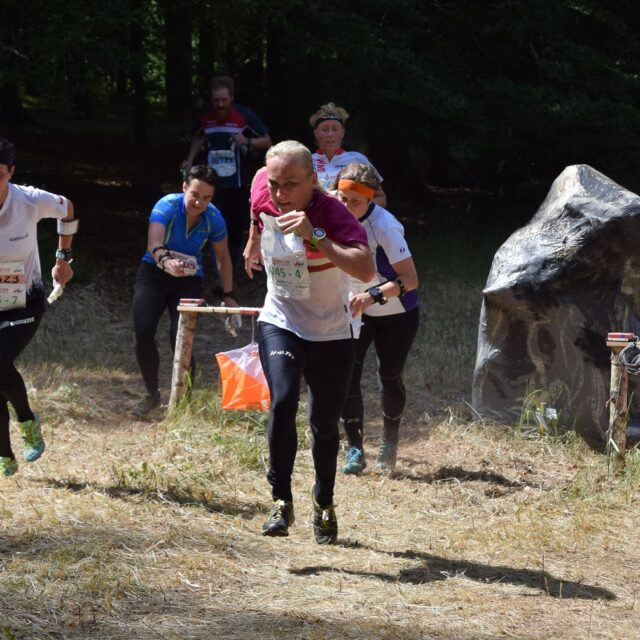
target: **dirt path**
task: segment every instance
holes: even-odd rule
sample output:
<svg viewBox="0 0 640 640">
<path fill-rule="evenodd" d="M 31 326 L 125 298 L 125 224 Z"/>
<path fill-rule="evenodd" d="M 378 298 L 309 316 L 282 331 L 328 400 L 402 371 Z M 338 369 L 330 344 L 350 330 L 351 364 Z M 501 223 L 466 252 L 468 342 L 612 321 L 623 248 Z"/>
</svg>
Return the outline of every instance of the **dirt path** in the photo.
<svg viewBox="0 0 640 640">
<path fill-rule="evenodd" d="M 3 481 L 0 502 L 0 631 L 8 638 L 420 638 L 637 638 L 635 599 L 640 582 L 636 508 L 609 510 L 607 520 L 593 511 L 588 498 L 566 497 L 575 490 L 576 455 L 584 456 L 584 450 L 550 449 L 540 442 L 515 444 L 510 436 L 483 437 L 476 428 L 411 426 L 410 442 L 402 447 L 398 470 L 390 476 L 367 472 L 360 478 L 339 476 L 336 499 L 340 524 L 339 545 L 323 549 L 311 540 L 309 488 L 313 477 L 308 451 L 300 452 L 294 479 L 297 521 L 288 539 L 264 539 L 258 534 L 269 501 L 263 472 L 238 463 L 238 450 L 215 443 L 218 426 L 188 419 L 188 435 L 181 426 L 120 421 L 109 426 L 79 417 L 47 431 L 49 447 L 41 462 L 23 467 L 15 480 Z M 617 531 L 628 537 L 624 547 L 612 543 Z M 594 460 L 582 460 L 583 470 L 593 466 Z"/>
</svg>

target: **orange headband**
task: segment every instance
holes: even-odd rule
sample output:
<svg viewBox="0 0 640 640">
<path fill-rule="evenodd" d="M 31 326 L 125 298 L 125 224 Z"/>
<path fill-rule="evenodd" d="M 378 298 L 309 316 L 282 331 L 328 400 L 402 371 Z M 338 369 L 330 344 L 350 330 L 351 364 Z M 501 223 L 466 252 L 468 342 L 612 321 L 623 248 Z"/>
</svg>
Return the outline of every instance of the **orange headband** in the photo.
<svg viewBox="0 0 640 640">
<path fill-rule="evenodd" d="M 350 180 L 344 179 L 340 179 L 338 182 L 338 190 L 349 190 L 357 192 L 366 197 L 367 199 L 372 200 L 375 195 L 375 190 L 367 186 L 367 185 Z"/>
</svg>

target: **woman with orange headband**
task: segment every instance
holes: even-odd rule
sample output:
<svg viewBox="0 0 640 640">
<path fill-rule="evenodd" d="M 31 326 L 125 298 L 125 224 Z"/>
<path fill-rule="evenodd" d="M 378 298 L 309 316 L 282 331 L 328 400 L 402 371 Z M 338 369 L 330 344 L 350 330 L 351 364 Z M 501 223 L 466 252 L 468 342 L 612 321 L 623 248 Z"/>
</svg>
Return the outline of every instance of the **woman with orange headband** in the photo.
<svg viewBox="0 0 640 640">
<path fill-rule="evenodd" d="M 352 163 L 340 172 L 334 186 L 340 199 L 365 228 L 370 249 L 376 261 L 376 278 L 365 285 L 352 279 L 350 309 L 354 318 L 361 315 L 362 323 L 359 336 L 355 342 L 356 358 L 350 388 L 342 414 L 342 418 L 348 441 L 344 474 L 359 474 L 366 466 L 363 439 L 364 409 L 360 383 L 365 356 L 372 342 L 375 347 L 380 385 L 383 420 L 383 432 L 375 466 L 380 469 L 395 468 L 400 422 L 406 399 L 402 375 L 405 362 L 419 326 L 419 309 L 417 292 L 418 278 L 415 266 L 405 239 L 403 225 L 389 212 L 374 202 L 380 184 L 375 170 L 371 165 Z"/>
<path fill-rule="evenodd" d="M 347 111 L 331 102 L 322 106 L 309 118 L 309 122 L 313 129 L 315 140 L 318 146 L 312 156 L 315 169 L 318 176 L 318 183 L 327 191 L 331 190 L 338 173 L 348 165 L 354 163 L 371 164 L 366 156 L 356 151 L 347 151 L 341 147 L 345 132 L 345 124 L 349 116 Z M 384 208 L 387 203 L 386 196 L 384 190 L 379 186 L 374 197 L 375 202 Z M 383 179 L 374 167 L 374 171 L 380 185 Z"/>
</svg>

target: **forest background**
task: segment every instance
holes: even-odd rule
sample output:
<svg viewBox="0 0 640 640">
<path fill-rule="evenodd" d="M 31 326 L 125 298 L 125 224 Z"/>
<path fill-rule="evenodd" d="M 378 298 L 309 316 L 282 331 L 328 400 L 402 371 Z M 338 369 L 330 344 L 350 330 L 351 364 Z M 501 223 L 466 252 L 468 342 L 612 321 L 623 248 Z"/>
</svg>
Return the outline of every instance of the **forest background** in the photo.
<svg viewBox="0 0 640 640">
<path fill-rule="evenodd" d="M 14 640 L 300 638 L 476 640 L 494 638 L 605 640 L 638 637 L 640 456 L 635 448 L 622 475 L 609 474 L 606 457 L 567 432 L 542 432 L 524 409 L 519 425 L 494 425 L 479 418 L 469 405 L 481 292 L 494 252 L 511 230 L 527 222 L 564 166 L 586 162 L 635 192 L 638 188 L 640 13 L 631 1 L 505 0 L 501 2 L 373 0 L 336 4 L 297 0 L 153 1 L 4 0 L 0 8 L 0 134 L 17 142 L 16 181 L 64 194 L 73 201 L 82 224 L 75 241 L 74 281 L 49 311 L 19 365 L 43 421 L 47 452 L 34 466 L 20 462 L 20 472 L 0 485 L 0 638 Z M 166 420 L 160 411 L 143 424 L 129 413 L 144 391 L 135 360 L 130 309 L 133 279 L 145 246 L 148 211 L 162 194 L 180 187 L 180 168 L 210 76 L 227 72 L 237 80 L 237 100 L 253 108 L 267 123 L 274 142 L 291 137 L 313 145 L 308 115 L 332 99 L 350 111 L 345 148 L 364 151 L 384 176 L 391 211 L 402 218 L 420 276 L 421 328 L 406 367 L 407 394 L 398 467 L 390 476 L 367 469 L 362 477 L 338 475 L 336 499 L 340 521 L 339 545 L 321 548 L 312 543 L 310 489 L 313 473 L 303 399 L 299 416 L 299 448 L 294 477 L 297 522 L 287 540 L 262 538 L 259 529 L 269 509 L 265 413 L 220 411 L 212 354 L 248 342 L 253 332 L 248 321 L 234 343 L 219 322 L 199 321 L 195 352 L 206 384 L 198 380 L 188 402 Z M 375 453 L 381 429 L 372 361 L 367 368 L 367 455 Z M 44 220 L 38 231 L 44 274 L 54 261 L 55 224 Z M 171 372 L 166 320 L 158 331 L 162 390 L 166 398 Z M 261 304 L 265 281 L 250 283 L 241 275 L 237 290 L 240 304 Z"/>
<path fill-rule="evenodd" d="M 275 141 L 292 137 L 313 144 L 307 118 L 320 104 L 332 100 L 351 111 L 346 145 L 367 153 L 386 180 L 387 189 L 417 202 L 434 194 L 433 188 L 466 187 L 503 198 L 537 198 L 567 164 L 586 163 L 632 188 L 637 175 L 640 122 L 640 83 L 638 75 L 640 15 L 634 2 L 550 0 L 493 2 L 388 0 L 331 4 L 312 0 L 283 0 L 277 3 L 254 0 L 114 0 L 110 2 L 33 0 L 28 7 L 16 0 L 5 0 L 0 23 L 0 123 L 28 122 L 44 111 L 94 123 L 99 127 L 115 114 L 134 142 L 151 147 L 170 132 L 187 140 L 211 75 L 227 72 L 237 80 L 236 98 L 262 115 Z M 173 177 L 182 158 L 176 156 L 170 169 Z"/>
</svg>

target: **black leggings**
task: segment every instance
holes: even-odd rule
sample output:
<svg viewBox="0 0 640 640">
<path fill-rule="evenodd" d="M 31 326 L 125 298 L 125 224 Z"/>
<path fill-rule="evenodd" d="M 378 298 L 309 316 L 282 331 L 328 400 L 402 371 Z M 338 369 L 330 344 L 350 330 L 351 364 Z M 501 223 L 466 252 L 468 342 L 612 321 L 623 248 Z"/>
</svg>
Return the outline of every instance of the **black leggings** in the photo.
<svg viewBox="0 0 640 640">
<path fill-rule="evenodd" d="M 177 309 L 180 298 L 201 298 L 203 294 L 203 279 L 197 276 L 175 277 L 148 263 L 142 262 L 137 273 L 133 301 L 133 314 L 136 343 L 136 355 L 146 388 L 149 393 L 157 393 L 159 386 L 158 378 L 159 364 L 159 355 L 155 340 L 156 331 L 163 312 L 168 308 L 171 322 L 170 333 L 170 343 L 172 352 L 175 346 L 179 316 Z M 195 364 L 192 359 L 192 373 Z"/>
<path fill-rule="evenodd" d="M 352 339 L 317 342 L 304 340 L 286 330 L 267 323 L 259 323 L 259 348 L 261 360 L 271 395 L 271 405 L 269 419 L 269 470 L 267 475 L 274 499 L 292 500 L 291 479 L 297 448 L 296 416 L 299 400 L 301 378 L 304 374 L 308 389 L 309 419 L 312 436 L 312 453 L 316 475 L 314 489 L 314 494 L 318 503 L 324 506 L 332 502 L 334 489 L 339 443 L 338 423 L 351 376 L 354 353 Z"/>
<path fill-rule="evenodd" d="M 4 311 L 0 312 L 0 457 L 15 458 L 11 448 L 9 430 L 10 418 L 8 403 L 12 404 L 19 422 L 35 419 L 29 404 L 25 385 L 22 377 L 14 365 L 14 361 L 22 352 L 33 338 L 41 321 L 44 310 L 44 300 L 39 300 L 34 303 L 29 303 L 27 308 Z"/>
<path fill-rule="evenodd" d="M 397 443 L 401 416 L 406 402 L 406 393 L 402 378 L 402 374 L 405 362 L 419 326 L 419 308 L 407 312 L 386 316 L 362 316 L 363 323 L 359 338 L 355 343 L 355 363 L 349 391 L 342 415 L 346 434 L 350 445 L 362 448 L 364 411 L 361 384 L 364 360 L 370 345 L 374 343 L 377 359 L 377 370 L 381 392 L 381 399 L 385 439 L 393 443 Z"/>
</svg>

